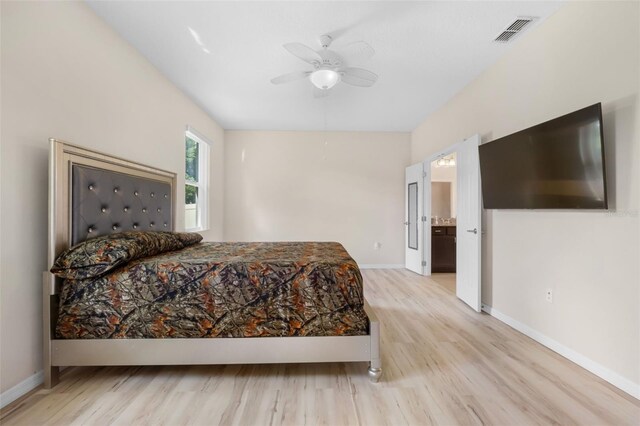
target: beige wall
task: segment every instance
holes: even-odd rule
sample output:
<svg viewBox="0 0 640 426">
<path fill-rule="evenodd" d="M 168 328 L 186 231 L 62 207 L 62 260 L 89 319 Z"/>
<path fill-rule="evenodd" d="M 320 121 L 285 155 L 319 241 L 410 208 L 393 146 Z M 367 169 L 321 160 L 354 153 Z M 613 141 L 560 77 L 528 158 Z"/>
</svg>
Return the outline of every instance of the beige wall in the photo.
<svg viewBox="0 0 640 426">
<path fill-rule="evenodd" d="M 307 240 L 340 241 L 359 264 L 404 264 L 404 248 L 404 169 L 409 163 L 410 134 L 401 133 L 330 132 L 326 135 L 322 132 L 226 131 L 225 136 L 226 145 L 225 160 L 225 239 L 230 240 Z M 381 242 L 380 250 L 374 249 L 374 242 Z"/>
<path fill-rule="evenodd" d="M 614 207 L 609 212 L 567 211 L 487 211 L 483 267 L 483 302 L 514 319 L 608 369 L 628 384 L 640 383 L 640 266 L 638 201 L 640 160 L 638 103 L 640 35 L 640 3 L 577 2 L 568 4 L 530 33 L 524 35 L 508 53 L 438 111 L 426 119 L 412 134 L 412 161 L 416 162 L 477 132 L 486 142 L 597 102 L 603 103 L 608 174 Z M 545 301 L 546 288 L 554 289 L 553 304 Z"/>
<path fill-rule="evenodd" d="M 46 268 L 47 229 L 48 137 L 55 137 L 77 144 L 177 172 L 182 176 L 184 172 L 184 133 L 186 125 L 191 125 L 213 141 L 212 168 L 211 231 L 205 233 L 206 239 L 222 239 L 222 210 L 224 135 L 222 129 L 101 20 L 82 2 L 1 2 L 1 109 L 1 255 L 0 290 L 1 391 L 7 390 L 41 369 L 41 274 Z M 184 200 L 182 179 L 179 186 L 179 199 Z M 178 213 L 178 224 L 182 223 L 182 212 Z"/>
</svg>

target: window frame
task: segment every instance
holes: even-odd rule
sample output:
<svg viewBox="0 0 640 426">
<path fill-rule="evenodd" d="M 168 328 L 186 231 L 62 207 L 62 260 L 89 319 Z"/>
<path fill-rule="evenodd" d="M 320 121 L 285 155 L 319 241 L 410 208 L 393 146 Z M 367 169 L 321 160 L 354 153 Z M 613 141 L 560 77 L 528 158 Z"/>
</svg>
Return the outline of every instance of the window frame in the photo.
<svg viewBox="0 0 640 426">
<path fill-rule="evenodd" d="M 198 194 L 196 202 L 196 227 L 190 228 L 186 228 L 186 201 L 184 196 L 182 197 L 185 215 L 183 223 L 186 231 L 192 232 L 201 231 L 205 231 L 209 229 L 209 188 L 210 184 L 209 179 L 210 156 L 211 142 L 190 126 L 187 126 L 184 136 L 184 162 L 185 166 L 184 177 L 184 189 L 186 195 L 186 186 L 192 186 L 198 189 Z M 191 139 L 198 144 L 198 178 L 197 182 L 187 180 L 186 171 L 186 145 L 187 139 Z"/>
</svg>

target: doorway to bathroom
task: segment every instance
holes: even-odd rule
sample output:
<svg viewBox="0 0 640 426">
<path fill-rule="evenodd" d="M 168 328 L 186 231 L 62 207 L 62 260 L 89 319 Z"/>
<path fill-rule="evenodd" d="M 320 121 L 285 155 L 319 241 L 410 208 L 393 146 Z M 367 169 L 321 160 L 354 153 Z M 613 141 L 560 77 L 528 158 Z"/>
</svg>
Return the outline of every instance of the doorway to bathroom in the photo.
<svg viewBox="0 0 640 426">
<path fill-rule="evenodd" d="M 481 310 L 481 239 L 482 235 L 481 222 L 482 205 L 480 191 L 480 179 L 478 147 L 480 143 L 480 136 L 476 134 L 433 155 L 423 162 L 423 177 L 422 193 L 423 205 L 421 227 L 423 246 L 422 255 L 423 275 L 430 275 L 455 293 L 457 297 L 477 312 Z M 432 183 L 441 196 L 442 203 L 432 211 Z M 437 263 L 432 269 L 432 261 Z M 432 171 L 436 177 L 432 180 Z"/>
<path fill-rule="evenodd" d="M 431 214 L 429 219 L 431 224 L 431 279 L 444 288 L 454 294 L 456 293 L 456 256 L 457 234 L 457 196 L 456 192 L 457 186 L 457 156 L 455 152 L 433 160 L 430 165 L 431 189 Z"/>
</svg>

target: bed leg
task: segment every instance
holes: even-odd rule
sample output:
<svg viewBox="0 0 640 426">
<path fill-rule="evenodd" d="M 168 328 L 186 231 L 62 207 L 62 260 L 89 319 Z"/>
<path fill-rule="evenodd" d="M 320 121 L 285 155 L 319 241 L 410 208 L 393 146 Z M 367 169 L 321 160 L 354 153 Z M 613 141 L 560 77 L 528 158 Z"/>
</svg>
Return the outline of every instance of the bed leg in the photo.
<svg viewBox="0 0 640 426">
<path fill-rule="evenodd" d="M 44 373 L 44 389 L 50 389 L 54 387 L 58 384 L 59 380 L 59 367 L 54 367 L 50 366 L 45 368 Z"/>
<path fill-rule="evenodd" d="M 52 353 L 52 340 L 54 336 L 53 330 L 57 313 L 57 299 L 55 295 L 55 278 L 49 271 L 43 272 L 43 358 L 44 388 L 49 390 L 59 382 L 59 367 L 53 366 Z"/>
<path fill-rule="evenodd" d="M 370 352 L 371 356 L 368 371 L 369 378 L 372 383 L 377 383 L 382 375 L 382 370 L 380 352 L 380 323 L 379 321 L 367 303 L 366 308 L 370 321 Z"/>
<path fill-rule="evenodd" d="M 368 373 L 370 381 L 373 383 L 377 383 L 382 375 L 382 369 L 380 368 L 375 368 L 371 366 L 368 369 Z"/>
</svg>

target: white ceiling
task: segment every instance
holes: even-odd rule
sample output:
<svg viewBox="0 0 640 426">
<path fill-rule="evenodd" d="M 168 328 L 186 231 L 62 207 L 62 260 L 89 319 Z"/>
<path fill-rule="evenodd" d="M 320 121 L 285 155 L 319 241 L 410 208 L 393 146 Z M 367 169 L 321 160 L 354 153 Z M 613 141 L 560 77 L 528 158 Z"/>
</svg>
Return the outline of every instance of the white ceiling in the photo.
<svg viewBox="0 0 640 426">
<path fill-rule="evenodd" d="M 506 45 L 491 41 L 517 16 L 541 17 L 525 31 L 524 36 L 560 7 L 563 3 L 534 1 L 410 2 L 387 1 L 383 2 L 327 1 L 308 2 L 242 1 L 209 2 L 151 1 L 90 1 L 90 7 L 226 129 L 287 130 L 323 130 L 326 117 L 327 130 L 410 131 L 518 42 L 518 38 Z M 339 84 L 327 99 L 314 99 L 308 79 L 277 86 L 270 82 L 271 78 L 294 70 L 307 70 L 312 68 L 287 52 L 281 45 L 290 42 L 300 42 L 319 50 L 317 36 L 329 32 L 334 38 L 333 49 L 354 41 L 364 40 L 376 50 L 375 56 L 360 66 L 379 74 L 378 82 L 370 89 Z M 198 34 L 195 38 L 189 28 Z"/>
</svg>

